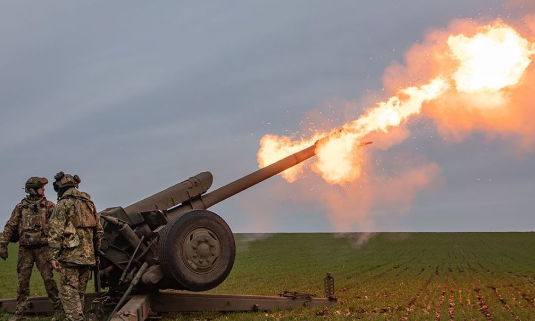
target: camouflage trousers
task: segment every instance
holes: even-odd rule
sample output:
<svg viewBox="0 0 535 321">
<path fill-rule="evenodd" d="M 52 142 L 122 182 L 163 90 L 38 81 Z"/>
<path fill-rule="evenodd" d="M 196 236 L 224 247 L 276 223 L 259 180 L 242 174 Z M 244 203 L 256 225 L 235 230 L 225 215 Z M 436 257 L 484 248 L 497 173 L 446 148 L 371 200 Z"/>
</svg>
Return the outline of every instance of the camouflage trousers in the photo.
<svg viewBox="0 0 535 321">
<path fill-rule="evenodd" d="M 69 265 L 61 261 L 61 278 L 60 295 L 67 320 L 72 321 L 84 321 L 84 296 L 91 272 L 91 266 L 77 266 Z"/>
<path fill-rule="evenodd" d="M 17 293 L 17 307 L 14 315 L 20 317 L 25 314 L 27 306 L 27 299 L 30 293 L 30 280 L 34 264 L 35 263 L 44 281 L 46 291 L 55 311 L 59 312 L 62 311 L 62 306 L 58 294 L 58 289 L 52 273 L 52 266 L 48 259 L 48 246 L 29 247 L 25 246 L 19 246 L 17 269 L 19 283 Z"/>
</svg>

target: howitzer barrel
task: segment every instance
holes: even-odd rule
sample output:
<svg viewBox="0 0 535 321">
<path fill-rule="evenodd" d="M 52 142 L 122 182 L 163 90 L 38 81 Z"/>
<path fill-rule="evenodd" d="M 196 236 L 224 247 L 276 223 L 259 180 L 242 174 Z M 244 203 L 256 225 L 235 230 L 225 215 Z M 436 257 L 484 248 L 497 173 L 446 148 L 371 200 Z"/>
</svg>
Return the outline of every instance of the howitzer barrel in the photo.
<svg viewBox="0 0 535 321">
<path fill-rule="evenodd" d="M 314 156 L 316 144 L 265 167 L 226 185 L 215 190 L 203 196 L 203 202 L 207 208 L 212 206 L 240 192 L 288 169 Z"/>
<path fill-rule="evenodd" d="M 220 202 L 292 167 L 314 156 L 317 144 L 319 140 L 313 145 L 278 161 L 217 189 L 209 193 L 204 194 L 211 186 L 213 179 L 211 172 L 203 172 L 199 174 L 129 206 L 123 209 L 129 216 L 134 214 L 147 211 L 164 210 L 172 217 L 189 210 L 194 209 L 206 209 Z M 371 144 L 371 142 L 366 142 L 358 144 L 361 146 Z"/>
</svg>

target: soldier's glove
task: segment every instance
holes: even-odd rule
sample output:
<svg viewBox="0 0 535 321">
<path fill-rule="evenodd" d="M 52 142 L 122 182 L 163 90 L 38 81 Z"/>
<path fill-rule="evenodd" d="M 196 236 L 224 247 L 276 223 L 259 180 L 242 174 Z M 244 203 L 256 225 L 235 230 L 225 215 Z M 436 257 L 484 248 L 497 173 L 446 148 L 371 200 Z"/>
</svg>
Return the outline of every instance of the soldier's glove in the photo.
<svg viewBox="0 0 535 321">
<path fill-rule="evenodd" d="M 0 258 L 3 258 L 1 259 L 6 260 L 8 257 L 8 251 L 7 246 L 2 244 L 0 248 Z"/>
</svg>

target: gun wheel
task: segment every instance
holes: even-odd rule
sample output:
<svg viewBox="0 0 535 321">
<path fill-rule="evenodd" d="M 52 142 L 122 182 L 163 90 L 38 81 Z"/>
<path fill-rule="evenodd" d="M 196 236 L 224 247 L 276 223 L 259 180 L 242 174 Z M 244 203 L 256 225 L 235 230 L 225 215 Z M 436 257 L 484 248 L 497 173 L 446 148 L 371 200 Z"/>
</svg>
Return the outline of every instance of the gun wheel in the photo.
<svg viewBox="0 0 535 321">
<path fill-rule="evenodd" d="M 182 258 L 184 262 L 193 272 L 200 273 L 208 273 L 217 267 L 219 263 L 219 259 L 221 252 L 221 243 L 216 233 L 209 228 L 202 227 L 200 228 L 195 228 L 188 232 L 182 242 Z"/>
<path fill-rule="evenodd" d="M 232 269 L 235 257 L 235 246 L 233 234 L 224 220 L 215 213 L 205 210 L 193 210 L 171 220 L 164 229 L 159 240 L 161 268 L 166 278 L 177 283 L 187 290 L 194 291 L 204 291 L 214 288 L 224 281 Z"/>
</svg>

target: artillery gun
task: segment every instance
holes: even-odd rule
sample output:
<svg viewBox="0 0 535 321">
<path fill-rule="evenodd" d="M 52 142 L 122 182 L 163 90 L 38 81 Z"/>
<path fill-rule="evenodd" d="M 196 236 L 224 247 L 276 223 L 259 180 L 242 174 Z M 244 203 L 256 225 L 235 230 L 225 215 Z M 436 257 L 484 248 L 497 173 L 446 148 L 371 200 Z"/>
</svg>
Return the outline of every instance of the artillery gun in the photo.
<svg viewBox="0 0 535 321">
<path fill-rule="evenodd" d="M 235 256 L 235 244 L 233 235 L 229 227 L 221 217 L 207 209 L 216 204 L 293 166 L 315 155 L 314 145 L 211 192 L 206 193 L 212 184 L 213 178 L 211 172 L 203 172 L 171 187 L 124 208 L 120 207 L 109 208 L 99 213 L 105 234 L 101 244 L 102 260 L 100 265 L 102 286 L 113 288 L 131 280 L 143 263 L 147 263 L 146 270 L 140 280 L 138 287 L 187 290 L 196 292 L 210 290 L 224 281 L 233 267 Z"/>
<path fill-rule="evenodd" d="M 99 213 L 104 232 L 101 246 L 100 261 L 95 272 L 95 294 L 86 295 L 86 304 L 93 319 L 99 320 L 114 307 L 111 317 L 120 315 L 122 320 L 127 319 L 144 320 L 150 312 L 193 311 L 211 310 L 222 311 L 266 310 L 304 305 L 310 306 L 331 304 L 335 303 L 333 279 L 330 275 L 326 278 L 326 299 L 314 299 L 309 293 L 287 292 L 279 297 L 166 293 L 158 290 L 172 289 L 198 292 L 213 289 L 223 282 L 229 274 L 234 264 L 236 250 L 234 237 L 229 227 L 221 217 L 206 209 L 228 198 L 308 159 L 315 155 L 316 143 L 311 146 L 206 194 L 214 181 L 211 172 L 203 172 L 184 181 L 128 206 L 108 208 Z M 28 312 L 40 313 L 51 309 L 45 298 L 29 298 Z M 14 308 L 14 300 L 1 300 L 0 305 L 8 311 Z M 101 294 L 101 287 L 109 287 L 109 292 Z M 130 300 L 117 314 L 126 299 Z"/>
</svg>

